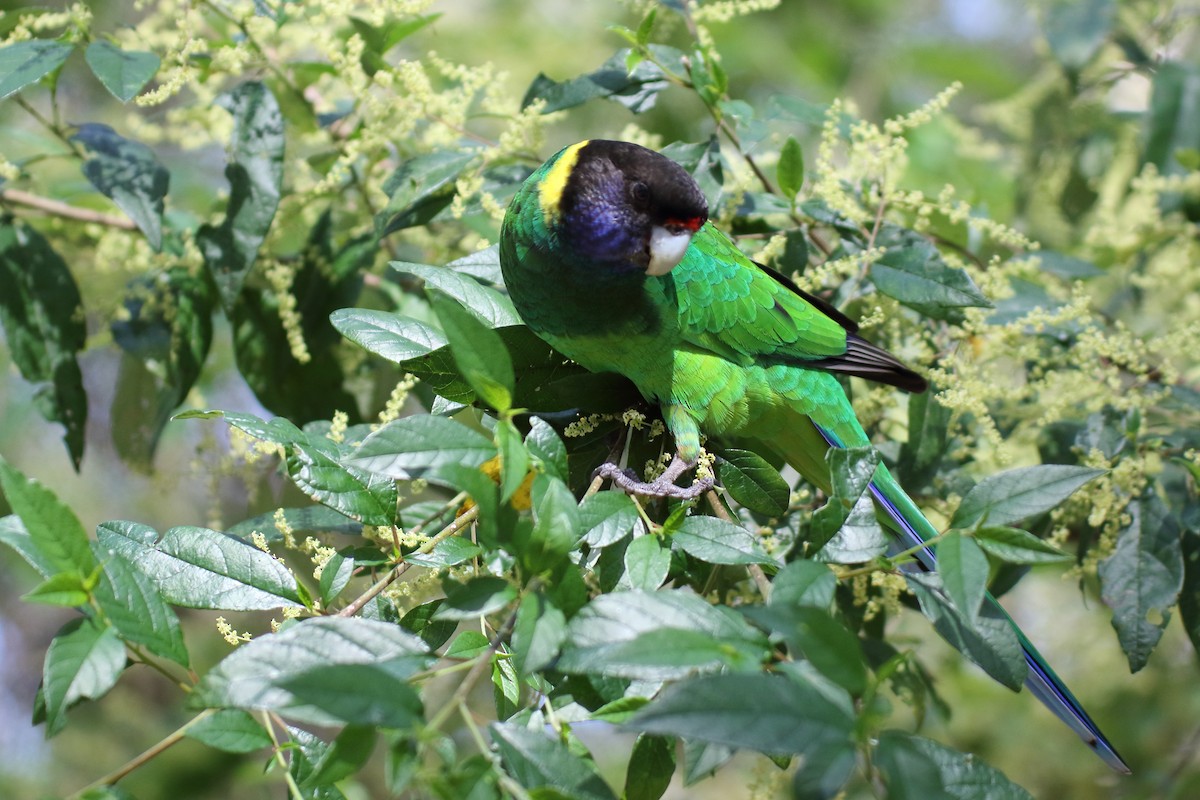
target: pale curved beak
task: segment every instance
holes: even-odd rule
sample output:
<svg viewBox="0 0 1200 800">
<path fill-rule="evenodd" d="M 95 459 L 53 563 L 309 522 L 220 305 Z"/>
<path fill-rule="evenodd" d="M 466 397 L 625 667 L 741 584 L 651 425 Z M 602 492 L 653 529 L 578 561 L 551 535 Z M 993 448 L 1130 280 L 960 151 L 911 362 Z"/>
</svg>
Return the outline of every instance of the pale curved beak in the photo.
<svg viewBox="0 0 1200 800">
<path fill-rule="evenodd" d="M 649 260 L 646 271 L 648 275 L 661 276 L 670 272 L 683 258 L 694 232 L 687 229 L 672 230 L 663 226 L 656 225 L 652 229 L 649 241 Z"/>
</svg>

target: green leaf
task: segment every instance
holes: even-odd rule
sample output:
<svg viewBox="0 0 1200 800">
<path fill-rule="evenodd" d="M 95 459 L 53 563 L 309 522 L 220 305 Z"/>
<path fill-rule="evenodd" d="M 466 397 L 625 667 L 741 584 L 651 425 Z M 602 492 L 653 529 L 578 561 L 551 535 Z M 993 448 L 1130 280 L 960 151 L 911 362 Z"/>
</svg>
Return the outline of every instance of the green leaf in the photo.
<svg viewBox="0 0 1200 800">
<path fill-rule="evenodd" d="M 789 136 L 781 149 L 777 169 L 777 179 L 783 196 L 787 199 L 793 199 L 799 192 L 804 182 L 804 166 L 801 146 L 794 136 Z"/>
<path fill-rule="evenodd" d="M 224 709 L 212 712 L 197 720 L 186 728 L 185 735 L 215 749 L 231 753 L 249 753 L 271 747 L 273 743 L 271 737 L 259 722 L 247 712 L 235 709 Z"/>
<path fill-rule="evenodd" d="M 96 566 L 87 534 L 76 516 L 53 492 L 34 479 L 28 478 L 0 457 L 0 488 L 16 516 L 20 518 L 33 546 L 59 572 L 75 572 L 82 577 L 92 573 Z"/>
<path fill-rule="evenodd" d="M 635 590 L 654 591 L 661 586 L 669 574 L 671 562 L 671 551 L 656 535 L 643 535 L 633 539 L 625 550 L 623 557 L 625 572 L 621 584 Z"/>
<path fill-rule="evenodd" d="M 923 614 L 933 622 L 936 629 L 947 641 L 1000 683 L 1015 691 L 1019 690 L 1026 677 L 1027 667 L 1023 652 L 1011 622 L 996 608 L 985 606 L 973 624 L 961 610 L 947 598 L 939 576 L 935 573 L 904 573 L 909 587 L 917 597 Z"/>
<path fill-rule="evenodd" d="M 617 52 L 595 71 L 567 81 L 557 82 L 541 73 L 533 80 L 522 101 L 522 109 L 537 100 L 543 100 L 542 114 L 574 107 L 595 99 L 608 98 L 621 103 L 634 113 L 640 113 L 654 107 L 658 94 L 669 86 L 662 69 L 649 60 L 639 61 L 631 71 L 627 67 L 628 50 L 624 49 Z M 678 63 L 681 53 L 676 49 L 650 44 L 649 49 L 664 63 Z"/>
<path fill-rule="evenodd" d="M 931 390 L 923 393 L 911 395 L 908 401 L 908 438 L 901 446 L 898 459 L 901 482 L 909 493 L 917 492 L 931 484 L 952 442 L 949 433 L 951 417 L 951 410 L 937 401 L 935 391 Z"/>
<path fill-rule="evenodd" d="M 853 696 L 860 697 L 867 688 L 867 671 L 862 647 L 857 637 L 840 622 L 834 619 L 827 610 L 813 606 L 789 605 L 774 602 L 767 607 L 753 606 L 744 609 L 744 613 L 783 637 L 794 659 L 805 658 L 823 675 L 843 688 Z"/>
<path fill-rule="evenodd" d="M 276 99 L 265 83 L 250 81 L 217 99 L 218 105 L 232 113 L 234 125 L 225 175 L 230 185 L 229 199 L 225 218 L 219 226 L 207 224 L 200 227 L 195 238 L 216 284 L 226 311 L 231 312 L 273 219 L 281 196 L 284 148 L 284 120 Z"/>
<path fill-rule="evenodd" d="M 295 702 L 313 706 L 336 720 L 353 725 L 368 725 L 394 729 L 409 729 L 423 720 L 423 706 L 417 691 L 402 678 L 392 673 L 392 668 L 386 663 L 346 663 L 316 666 L 288 677 L 280 686 L 291 693 Z"/>
<path fill-rule="evenodd" d="M 328 786 L 347 778 L 360 770 L 365 764 L 374 748 L 376 733 L 373 728 L 355 725 L 348 725 L 337 735 L 301 782 L 301 787 L 310 788 Z"/>
<path fill-rule="evenodd" d="M 332 669 L 344 665 L 367 665 L 385 671 L 399 681 L 429 666 L 430 658 L 423 642 L 394 624 L 354 618 L 319 617 L 302 620 L 273 634 L 262 636 L 240 646 L 205 675 L 194 691 L 191 702 L 196 706 L 273 710 L 299 720 L 316 724 L 330 724 L 338 721 L 327 712 L 302 700 L 288 688 L 289 682 L 314 669 Z"/>
<path fill-rule="evenodd" d="M 443 605 L 432 615 L 434 620 L 459 620 L 476 619 L 504 608 L 517 598 L 516 590 L 506 579 L 494 576 L 482 576 L 473 578 L 463 584 L 452 580 L 444 580 L 443 587 L 447 596 Z"/>
<path fill-rule="evenodd" d="M 896 730 L 886 730 L 880 736 L 872 759 L 878 764 L 888 788 L 888 797 L 897 800 L 927 800 L 931 798 L 950 798 L 954 800 L 1032 800 L 1032 795 L 1010 781 L 1000 772 L 970 754 L 954 751 L 928 739 Z"/>
<path fill-rule="evenodd" d="M 676 767 L 675 744 L 674 739 L 658 736 L 640 734 L 635 741 L 626 773 L 624 797 L 628 800 L 659 800 L 664 794 L 669 786 Z"/>
<path fill-rule="evenodd" d="M 344 515 L 370 525 L 387 527 L 395 523 L 399 497 L 395 481 L 388 477 L 341 463 L 340 449 L 330 441 L 318 442 L 315 437 L 312 445 L 297 441 L 290 447 L 286 462 L 288 474 L 299 488 L 316 501 L 332 508 Z"/>
<path fill-rule="evenodd" d="M 433 616 L 444 601 L 440 599 L 436 599 L 417 606 L 408 611 L 399 621 L 401 627 L 420 637 L 431 650 L 435 649 L 443 645 L 454 633 L 457 627 L 456 622 L 434 620 Z"/>
<path fill-rule="evenodd" d="M 1163 634 L 1183 586 L 1184 568 L 1180 524 L 1160 497 L 1150 488 L 1140 497 L 1130 502 L 1126 509 L 1131 518 L 1130 525 L 1119 534 L 1115 551 L 1099 565 L 1102 600 L 1113 609 L 1112 624 L 1129 662 L 1131 672 L 1136 672 L 1143 667 Z"/>
<path fill-rule="evenodd" d="M 62 572 L 52 576 L 20 598 L 26 602 L 67 607 L 85 606 L 89 600 L 89 593 L 82 576 L 77 572 Z"/>
<path fill-rule="evenodd" d="M 142 51 L 126 51 L 105 40 L 97 40 L 89 44 L 85 52 L 85 58 L 93 73 L 113 96 L 124 103 L 132 99 L 157 72 L 161 64 L 161 60 L 155 53 Z"/>
<path fill-rule="evenodd" d="M 467 630 L 462 632 L 450 645 L 443 655 L 444 658 L 451 659 L 468 660 L 476 657 L 489 649 L 490 645 L 488 638 L 478 631 Z"/>
<path fill-rule="evenodd" d="M 675 591 L 611 593 L 597 597 L 575 615 L 568 624 L 567 639 L 556 668 L 562 672 L 657 680 L 681 677 L 696 671 L 712 671 L 730 666 L 743 669 L 754 668 L 765 658 L 767 643 L 764 635 L 728 609 L 713 606 L 695 595 Z"/>
<path fill-rule="evenodd" d="M 423 476 L 430 471 L 453 463 L 476 468 L 495 455 L 495 447 L 487 437 L 451 419 L 436 416 L 414 415 L 389 422 L 366 438 L 353 455 L 345 459 L 345 463 L 396 479 L 407 480 Z"/>
<path fill-rule="evenodd" d="M 5 98 L 42 78 L 60 67 L 74 49 L 74 45 L 70 43 L 39 39 L 33 39 L 10 44 L 0 49 L 0 99 Z"/>
<path fill-rule="evenodd" d="M 447 149 L 416 156 L 402 163 L 384 183 L 383 190 L 389 197 L 388 205 L 374 217 L 377 237 L 383 237 L 397 230 L 426 224 L 451 203 L 455 192 L 454 186 L 457 178 L 464 173 L 476 158 L 475 152 Z"/>
<path fill-rule="evenodd" d="M 545 668 L 554 661 L 565 638 L 566 616 L 541 593 L 531 593 L 523 597 L 518 609 L 512 640 L 512 649 L 516 670 L 522 675 L 531 675 Z"/>
<path fill-rule="evenodd" d="M 672 543 L 699 560 L 713 564 L 755 564 L 774 563 L 774 559 L 764 551 L 753 535 L 743 527 L 714 517 L 692 515 L 686 518 L 678 529 L 671 536 Z"/>
<path fill-rule="evenodd" d="M 836 742 L 823 747 L 817 748 L 798 765 L 793 775 L 792 790 L 794 800 L 833 800 L 842 795 L 843 788 L 852 775 L 857 764 L 857 751 L 853 744 L 848 742 Z"/>
<path fill-rule="evenodd" d="M 271 555 L 239 540 L 210 529 L 186 526 L 172 528 L 160 537 L 152 528 L 132 522 L 112 521 L 100 524 L 97 530 L 100 546 L 120 554 L 138 566 L 139 571 L 153 579 L 162 595 L 170 603 L 186 607 L 234 610 L 261 610 L 303 604 L 295 578 L 288 569 Z"/>
<path fill-rule="evenodd" d="M 481 284 L 473 278 L 451 269 L 407 262 L 391 262 L 390 266 L 397 271 L 413 274 L 435 289 L 456 300 L 481 322 L 492 328 L 497 328 L 523 325 L 509 297 L 492 288 Z"/>
<path fill-rule="evenodd" d="M 585 498 L 579 508 L 579 518 L 580 528 L 583 532 L 581 541 L 594 548 L 602 548 L 614 544 L 627 536 L 638 522 L 639 516 L 633 500 L 622 491 L 602 491 Z"/>
<path fill-rule="evenodd" d="M 534 464 L 540 466 L 544 472 L 567 483 L 569 476 L 566 448 L 562 440 L 551 426 L 539 417 L 531 417 L 530 422 L 530 433 L 526 436 L 524 444 Z"/>
<path fill-rule="evenodd" d="M 1112 0 L 1058 0 L 1050 3 L 1045 12 L 1042 28 L 1055 59 L 1069 72 L 1077 73 L 1085 67 L 1109 36 L 1116 19 L 1116 3 Z"/>
<path fill-rule="evenodd" d="M 1070 561 L 1073 557 L 1024 530 L 1008 527 L 985 526 L 974 530 L 974 539 L 987 553 L 1005 562 L 1016 564 L 1037 564 Z"/>
<path fill-rule="evenodd" d="M 822 560 L 838 563 L 853 563 L 870 560 L 886 550 L 887 541 L 875 518 L 874 507 L 866 490 L 879 463 L 879 454 L 871 447 L 847 448 L 830 447 L 825 455 L 832 482 L 832 493 L 828 502 L 813 514 L 808 545 L 810 552 L 815 551 Z"/>
<path fill-rule="evenodd" d="M 399 363 L 425 355 L 446 345 L 447 341 L 444 335 L 426 323 L 395 313 L 369 309 L 348 308 L 335 311 L 331 316 L 331 323 L 345 337 L 366 350 L 394 363 Z"/>
<path fill-rule="evenodd" d="M 143 645 L 152 653 L 175 662 L 185 667 L 189 666 L 189 658 L 177 615 L 164 599 L 153 581 L 143 570 L 119 553 L 103 550 L 102 545 L 97 545 L 98 556 L 102 562 L 102 572 L 94 593 L 101 611 L 124 640 Z"/>
<path fill-rule="evenodd" d="M 796 676 L 785 677 L 765 674 L 723 674 L 699 677 L 672 685 L 628 722 L 627 727 L 644 732 L 684 737 L 772 754 L 806 754 L 849 739 L 854 727 L 854 718 L 849 702 L 834 702 L 819 689 Z"/>
<path fill-rule="evenodd" d="M 769 605 L 784 605 L 811 606 L 827 610 L 831 607 L 837 584 L 837 580 L 830 568 L 824 564 L 809 560 L 797 560 L 784 565 L 773 579 Z"/>
<path fill-rule="evenodd" d="M 501 502 L 508 502 L 524 482 L 529 472 L 530 458 L 519 433 L 509 419 L 500 419 L 495 430 L 495 441 L 500 457 L 500 470 Z"/>
<path fill-rule="evenodd" d="M 948 266 L 931 244 L 922 241 L 916 244 L 907 243 L 889 250 L 870 266 L 871 280 L 880 292 L 931 318 L 953 322 L 962 321 L 962 308 L 979 307 L 990 307 L 990 303 L 963 269 Z"/>
<path fill-rule="evenodd" d="M 353 575 L 355 568 L 355 560 L 351 557 L 344 556 L 340 553 L 336 553 L 323 565 L 319 581 L 319 595 L 322 607 L 328 608 L 346 587 Z"/>
<path fill-rule="evenodd" d="M 790 500 L 790 489 L 778 471 L 755 452 L 747 450 L 725 449 L 718 452 L 717 475 L 720 482 L 734 500 L 752 511 L 770 516 L 778 517 L 786 513 Z"/>
<path fill-rule="evenodd" d="M 34 402 L 42 416 L 65 427 L 64 441 L 77 471 L 83 455 L 87 400 L 76 355 L 84 347 L 87 333 L 79 290 L 65 262 L 38 232 L 21 222 L 0 216 L 0 316 L 11 357 L 24 378 L 36 387 Z"/>
<path fill-rule="evenodd" d="M 111 627 L 101 627 L 94 619 L 74 619 L 61 628 L 49 645 L 43 668 L 43 691 L 46 713 L 46 738 L 58 733 L 65 726 L 67 708 L 81 699 L 97 699 L 107 693 L 115 684 L 126 664 L 125 647 Z"/>
<path fill-rule="evenodd" d="M 211 346 L 213 331 L 213 312 L 217 303 L 215 290 L 206 274 L 189 274 L 188 268 L 180 266 L 154 275 L 145 275 L 132 281 L 123 303 L 123 312 L 109 325 L 113 338 L 125 353 L 111 410 L 114 442 L 123 460 L 136 467 L 151 468 L 158 441 L 173 411 L 183 402 L 198 378 Z"/>
<path fill-rule="evenodd" d="M 431 568 L 437 568 L 453 566 L 470 560 L 483 554 L 485 550 L 470 540 L 455 536 L 442 540 L 427 554 L 421 554 L 415 553 L 406 555 L 405 560 L 416 565 Z"/>
<path fill-rule="evenodd" d="M 976 624 L 980 607 L 986 593 L 989 566 L 986 555 L 974 540 L 956 531 L 950 531 L 937 546 L 938 570 L 946 594 L 972 625 Z"/>
<path fill-rule="evenodd" d="M 554 570 L 575 547 L 578 540 L 579 522 L 578 508 L 574 496 L 563 481 L 543 473 L 535 476 L 531 494 L 534 523 L 526 541 L 517 535 L 514 543 L 520 563 L 532 573 Z"/>
<path fill-rule="evenodd" d="M 1055 507 L 1084 484 L 1103 474 L 1104 470 L 1071 465 L 1044 464 L 1010 470 L 985 478 L 967 493 L 953 517 L 950 527 L 965 529 L 983 523 L 992 526 L 1001 526 L 1043 513 Z"/>
<path fill-rule="evenodd" d="M 430 301 L 446 335 L 458 370 L 480 399 L 501 414 L 508 412 L 512 406 L 515 378 L 512 361 L 499 336 L 456 302 L 439 292 L 430 292 Z"/>
<path fill-rule="evenodd" d="M 137 224 L 154 250 L 160 250 L 162 243 L 162 220 L 165 196 L 168 190 L 170 174 L 159 162 L 150 148 L 138 142 L 123 138 L 107 125 L 89 123 L 80 126 L 71 138 L 84 144 L 92 154 L 82 166 L 84 174 L 96 189 L 111 199 Z"/>
<path fill-rule="evenodd" d="M 539 730 L 531 730 L 516 724 L 500 722 L 490 726 L 490 733 L 506 770 L 519 785 L 531 791 L 532 796 L 546 799 L 558 797 L 574 800 L 616 800 L 615 796 L 591 762 L 574 754 L 561 741 L 551 738 Z"/>
</svg>

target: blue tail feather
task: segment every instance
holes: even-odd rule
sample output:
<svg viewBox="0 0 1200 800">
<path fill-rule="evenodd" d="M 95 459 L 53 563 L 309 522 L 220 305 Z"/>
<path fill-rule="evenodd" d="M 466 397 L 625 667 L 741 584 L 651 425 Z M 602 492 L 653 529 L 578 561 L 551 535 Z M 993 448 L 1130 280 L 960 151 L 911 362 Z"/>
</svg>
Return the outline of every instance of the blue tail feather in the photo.
<svg viewBox="0 0 1200 800">
<path fill-rule="evenodd" d="M 1033 695 L 1069 727 L 1111 767 L 1118 772 L 1129 774 L 1131 770 L 1063 682 L 1052 670 L 1041 655 L 999 603 L 988 592 L 984 601 L 1001 614 L 1012 626 L 1023 650 L 1028 669 L 1025 685 Z M 923 543 L 939 534 L 882 464 L 868 487 L 876 501 L 896 526 L 906 549 L 912 549 L 922 567 L 928 571 L 937 571 L 937 559 L 934 550 Z M 818 430 L 832 447 L 842 446 L 831 433 L 818 426 Z"/>
</svg>

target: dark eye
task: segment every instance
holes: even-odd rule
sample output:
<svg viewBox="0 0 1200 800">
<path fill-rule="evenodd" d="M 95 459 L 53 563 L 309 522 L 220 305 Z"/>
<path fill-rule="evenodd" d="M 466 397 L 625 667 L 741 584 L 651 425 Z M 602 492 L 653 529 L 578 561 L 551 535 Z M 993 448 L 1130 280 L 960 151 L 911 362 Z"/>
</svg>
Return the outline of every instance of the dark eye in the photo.
<svg viewBox="0 0 1200 800">
<path fill-rule="evenodd" d="M 638 181 L 634 181 L 630 186 L 629 192 L 631 200 L 635 206 L 644 207 L 650 202 L 650 191 L 648 186 L 644 182 Z"/>
</svg>

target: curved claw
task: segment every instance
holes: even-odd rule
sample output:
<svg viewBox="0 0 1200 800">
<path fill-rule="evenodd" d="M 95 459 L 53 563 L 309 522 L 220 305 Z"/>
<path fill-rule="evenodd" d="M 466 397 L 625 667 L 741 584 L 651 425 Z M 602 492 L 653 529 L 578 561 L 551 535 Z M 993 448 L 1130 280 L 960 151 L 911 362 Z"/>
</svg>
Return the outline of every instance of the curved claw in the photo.
<svg viewBox="0 0 1200 800">
<path fill-rule="evenodd" d="M 655 497 L 666 497 L 683 500 L 692 500 L 715 486 L 712 476 L 697 479 L 691 486 L 679 486 L 675 482 L 681 475 L 693 466 L 676 455 L 670 466 L 653 482 L 641 482 L 632 470 L 624 469 L 610 462 L 604 463 L 593 473 L 610 480 L 627 493 Z"/>
</svg>

